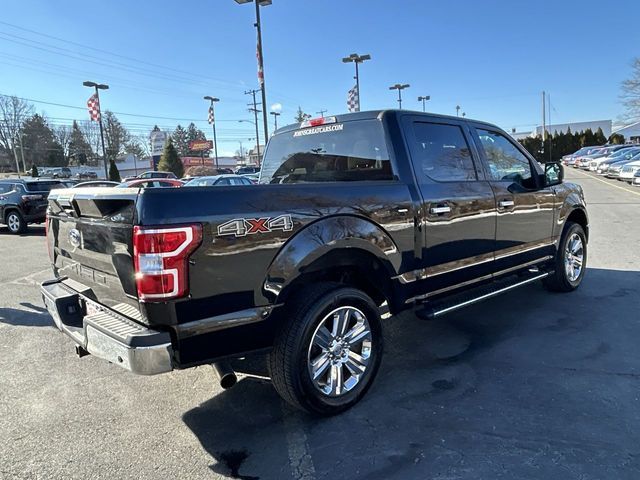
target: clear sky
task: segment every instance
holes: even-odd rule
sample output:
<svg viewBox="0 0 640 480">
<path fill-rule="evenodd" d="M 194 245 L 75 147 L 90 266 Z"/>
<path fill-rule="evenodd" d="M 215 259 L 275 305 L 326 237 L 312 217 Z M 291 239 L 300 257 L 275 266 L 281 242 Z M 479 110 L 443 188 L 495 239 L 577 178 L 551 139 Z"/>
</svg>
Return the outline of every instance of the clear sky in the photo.
<svg viewBox="0 0 640 480">
<path fill-rule="evenodd" d="M 640 55 L 640 29 L 630 24 L 639 4 L 634 0 L 608 2 L 540 0 L 536 1 L 461 0 L 457 1 L 377 0 L 273 0 L 273 5 L 261 8 L 268 105 L 281 104 L 280 126 L 292 122 L 298 105 L 315 117 L 322 108 L 333 114 L 346 111 L 346 93 L 353 85 L 353 64 L 342 64 L 341 58 L 351 53 L 369 53 L 373 59 L 361 66 L 362 109 L 396 108 L 396 92 L 387 90 L 394 83 L 408 83 L 412 86 L 404 92 L 403 108 L 420 109 L 417 95 L 431 95 L 428 111 L 455 115 L 456 104 L 470 117 L 493 122 L 506 129 L 530 130 L 541 120 L 541 90 L 551 93 L 553 123 L 614 119 L 623 111 L 619 100 L 620 82 L 629 75 L 632 58 Z M 195 0 L 142 2 L 130 0 L 110 0 L 106 2 L 25 0 L 3 2 L 0 20 L 0 93 L 82 107 L 91 92 L 81 84 L 84 79 L 107 83 L 112 87 L 102 97 L 103 109 L 152 117 L 118 116 L 136 134 L 145 133 L 155 124 L 171 130 L 179 121 L 159 118 L 200 119 L 198 125 L 208 134 L 206 94 L 222 98 L 217 108 L 219 142 L 223 153 L 234 153 L 242 139 L 245 147 L 254 141 L 253 125 L 236 121 L 253 117 L 246 109 L 249 98 L 243 91 L 257 87 L 253 4 L 239 5 L 233 0 Z M 54 124 L 88 118 L 86 111 L 37 103 L 37 111 L 46 113 Z"/>
</svg>

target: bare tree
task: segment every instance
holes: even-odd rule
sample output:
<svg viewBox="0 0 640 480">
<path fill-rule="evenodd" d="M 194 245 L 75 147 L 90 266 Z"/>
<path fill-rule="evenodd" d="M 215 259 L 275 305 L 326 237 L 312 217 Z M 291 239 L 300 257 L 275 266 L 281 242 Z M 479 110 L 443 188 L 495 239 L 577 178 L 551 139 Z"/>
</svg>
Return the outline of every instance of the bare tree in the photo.
<svg viewBox="0 0 640 480">
<path fill-rule="evenodd" d="M 631 77 L 623 81 L 621 86 L 622 90 L 621 98 L 626 110 L 624 118 L 628 120 L 637 119 L 640 115 L 640 58 L 635 58 L 632 64 L 632 73 Z"/>
<path fill-rule="evenodd" d="M 15 96 L 8 96 L 0 95 L 0 145 L 8 152 L 13 152 L 18 170 L 20 169 L 18 160 L 17 147 L 20 143 L 20 138 L 22 131 L 24 121 L 32 115 L 34 111 L 33 106 L 26 101 Z M 26 168 L 23 157 L 23 169 L 26 170 Z"/>
<path fill-rule="evenodd" d="M 97 122 L 87 120 L 85 121 L 78 122 L 78 125 L 84 137 L 90 146 L 93 153 L 92 158 L 92 164 L 96 164 L 95 159 L 101 155 L 101 140 L 99 126 Z"/>
<path fill-rule="evenodd" d="M 69 157 L 69 148 L 71 140 L 72 129 L 67 125 L 60 125 L 52 129 L 55 138 L 62 148 L 65 159 Z"/>
</svg>

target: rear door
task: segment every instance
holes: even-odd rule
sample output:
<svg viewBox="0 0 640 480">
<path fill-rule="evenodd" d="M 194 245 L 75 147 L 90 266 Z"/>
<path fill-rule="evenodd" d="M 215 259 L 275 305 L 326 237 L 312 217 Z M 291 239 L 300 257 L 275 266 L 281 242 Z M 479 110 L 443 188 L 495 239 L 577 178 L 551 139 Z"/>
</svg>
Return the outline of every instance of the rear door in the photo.
<svg viewBox="0 0 640 480">
<path fill-rule="evenodd" d="M 485 178 L 466 123 L 450 119 L 433 119 L 423 116 L 410 116 L 404 118 L 404 126 L 417 182 L 422 196 L 422 220 L 425 249 L 423 253 L 422 289 L 430 296 L 483 280 L 488 280 L 491 276 L 495 242 L 496 220 L 496 207 L 494 193 L 489 183 Z"/>
<path fill-rule="evenodd" d="M 555 194 L 553 188 L 540 186 L 540 176 L 543 172 L 541 168 L 525 151 L 521 146 L 502 131 L 488 126 L 478 125 L 475 129 L 475 138 L 486 168 L 497 204 L 496 253 L 496 272 L 500 273 L 549 259 L 553 255 L 555 246 L 552 238 L 554 215 Z"/>
</svg>

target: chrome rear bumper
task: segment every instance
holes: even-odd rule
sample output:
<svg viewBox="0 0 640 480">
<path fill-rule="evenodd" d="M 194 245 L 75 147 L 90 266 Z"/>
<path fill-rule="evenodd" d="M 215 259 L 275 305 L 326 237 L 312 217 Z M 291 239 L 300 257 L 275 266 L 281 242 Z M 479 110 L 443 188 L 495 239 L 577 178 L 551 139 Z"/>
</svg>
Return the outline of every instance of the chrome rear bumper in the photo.
<svg viewBox="0 0 640 480">
<path fill-rule="evenodd" d="M 41 290 L 44 303 L 58 329 L 71 338 L 75 344 L 94 356 L 104 359 L 136 374 L 151 375 L 167 372 L 173 370 L 171 339 L 169 333 L 151 329 L 123 317 L 103 307 L 95 309 L 96 313 L 86 314 L 87 305 L 97 305 L 58 279 L 42 283 Z"/>
</svg>

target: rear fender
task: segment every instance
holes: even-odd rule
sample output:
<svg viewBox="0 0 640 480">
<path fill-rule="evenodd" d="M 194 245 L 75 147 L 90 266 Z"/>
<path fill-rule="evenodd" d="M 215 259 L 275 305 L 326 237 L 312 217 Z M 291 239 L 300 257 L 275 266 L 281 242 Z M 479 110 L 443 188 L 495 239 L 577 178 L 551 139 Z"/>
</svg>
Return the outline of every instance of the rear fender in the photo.
<svg viewBox="0 0 640 480">
<path fill-rule="evenodd" d="M 336 254 L 335 258 L 340 260 L 336 267 L 360 266 L 363 255 L 369 258 L 373 255 L 384 268 L 384 274 L 389 278 L 396 275 L 400 264 L 401 257 L 396 244 L 387 232 L 369 220 L 361 217 L 341 215 L 322 219 L 307 226 L 288 241 L 278 253 L 269 267 L 263 287 L 266 295 L 277 303 L 283 292 L 315 263 L 329 255 Z M 348 254 L 352 251 L 353 255 Z"/>
</svg>

